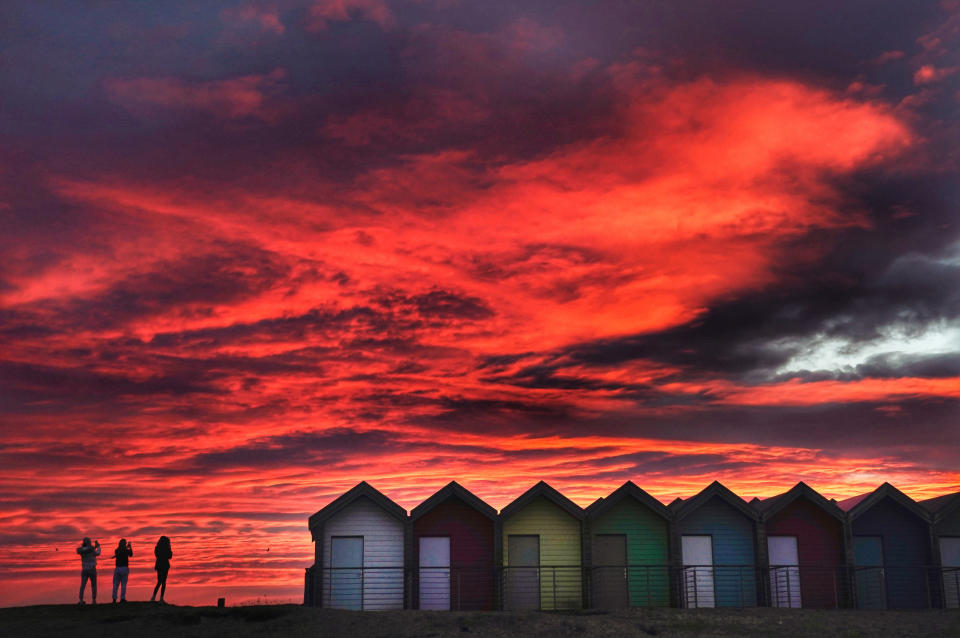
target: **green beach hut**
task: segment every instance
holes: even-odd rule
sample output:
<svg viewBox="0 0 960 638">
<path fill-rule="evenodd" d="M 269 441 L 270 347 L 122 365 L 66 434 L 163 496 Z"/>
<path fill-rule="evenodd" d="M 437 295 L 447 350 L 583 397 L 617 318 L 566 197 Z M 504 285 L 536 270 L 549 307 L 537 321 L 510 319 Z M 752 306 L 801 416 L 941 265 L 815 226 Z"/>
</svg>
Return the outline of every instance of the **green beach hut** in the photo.
<svg viewBox="0 0 960 638">
<path fill-rule="evenodd" d="M 585 526 L 585 553 L 589 567 L 589 598 L 591 607 L 605 609 L 670 605 L 668 548 L 670 514 L 665 506 L 633 483 L 629 481 L 605 498 L 600 499 L 587 508 Z"/>
</svg>

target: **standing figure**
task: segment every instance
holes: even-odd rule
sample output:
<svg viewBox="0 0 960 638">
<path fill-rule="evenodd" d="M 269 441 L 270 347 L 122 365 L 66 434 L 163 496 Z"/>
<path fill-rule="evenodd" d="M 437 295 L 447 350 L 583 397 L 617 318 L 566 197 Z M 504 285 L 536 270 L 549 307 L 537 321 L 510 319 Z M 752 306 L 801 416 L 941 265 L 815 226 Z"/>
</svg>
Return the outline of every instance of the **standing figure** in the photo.
<svg viewBox="0 0 960 638">
<path fill-rule="evenodd" d="M 126 602 L 125 595 L 129 573 L 129 566 L 128 559 L 133 555 L 132 544 L 127 542 L 125 539 L 121 539 L 114 553 L 115 563 L 115 567 L 113 579 L 112 600 L 115 604 L 117 601 L 117 596 L 118 584 L 120 587 L 121 593 L 120 602 Z"/>
<path fill-rule="evenodd" d="M 160 602 L 164 602 L 164 597 L 167 577 L 170 566 L 170 558 L 172 558 L 171 544 L 169 538 L 165 536 L 161 536 L 156 544 L 154 552 L 156 557 L 155 568 L 157 572 L 157 583 L 150 601 L 155 601 L 158 588 L 160 592 Z"/>
<path fill-rule="evenodd" d="M 88 578 L 91 584 L 92 603 L 96 605 L 97 585 L 96 558 L 101 552 L 101 548 L 98 540 L 92 545 L 90 537 L 85 537 L 80 545 L 77 549 L 77 553 L 80 554 L 82 567 L 81 572 L 81 583 L 79 593 L 79 604 L 84 605 L 84 592 Z"/>
</svg>

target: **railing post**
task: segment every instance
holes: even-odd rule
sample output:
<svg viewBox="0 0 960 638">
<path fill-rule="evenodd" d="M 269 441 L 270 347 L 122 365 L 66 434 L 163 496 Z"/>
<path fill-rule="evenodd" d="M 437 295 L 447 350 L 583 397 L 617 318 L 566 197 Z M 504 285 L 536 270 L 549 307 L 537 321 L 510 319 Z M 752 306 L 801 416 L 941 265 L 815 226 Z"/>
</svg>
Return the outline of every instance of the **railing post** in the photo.
<svg viewBox="0 0 960 638">
<path fill-rule="evenodd" d="M 651 606 L 651 602 L 650 573 L 650 566 L 644 566 L 645 580 L 645 590 L 646 594 L 645 599 L 646 605 L 647 607 Z M 628 601 L 630 597 L 629 579 L 628 582 Z"/>
<path fill-rule="evenodd" d="M 738 565 L 738 588 L 740 603 L 740 608 L 743 609 L 744 607 L 744 602 L 743 579 L 743 567 Z"/>
<path fill-rule="evenodd" d="M 553 611 L 558 609 L 557 595 L 556 578 L 556 566 L 551 566 L 552 575 L 553 599 Z"/>
<path fill-rule="evenodd" d="M 839 600 L 838 591 L 837 574 L 835 568 L 832 572 L 832 583 L 834 598 L 835 605 L 835 609 L 839 608 Z"/>
</svg>

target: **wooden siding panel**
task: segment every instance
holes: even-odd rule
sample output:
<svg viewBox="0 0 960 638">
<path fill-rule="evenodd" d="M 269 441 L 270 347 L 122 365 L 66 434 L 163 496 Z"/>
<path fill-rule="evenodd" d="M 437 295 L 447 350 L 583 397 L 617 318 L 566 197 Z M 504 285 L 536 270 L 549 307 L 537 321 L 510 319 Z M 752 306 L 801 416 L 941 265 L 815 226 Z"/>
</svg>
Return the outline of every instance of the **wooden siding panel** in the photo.
<svg viewBox="0 0 960 638">
<path fill-rule="evenodd" d="M 938 522 L 935 529 L 937 536 L 960 536 L 960 507 L 949 515 Z"/>
<path fill-rule="evenodd" d="M 929 605 L 930 585 L 926 568 L 930 563 L 929 528 L 927 523 L 889 498 L 885 498 L 852 521 L 852 532 L 854 536 L 878 536 L 882 537 L 887 606 L 891 608 L 924 608 Z"/>
<path fill-rule="evenodd" d="M 712 535 L 716 600 L 717 606 L 735 607 L 756 605 L 756 595 L 754 533 L 754 522 L 720 498 L 715 496 L 679 522 L 678 528 L 680 535 Z M 735 566 L 746 566 L 742 571 Z"/>
<path fill-rule="evenodd" d="M 363 588 L 363 609 L 377 610 L 402 609 L 404 601 L 404 525 L 369 499 L 362 496 L 325 522 L 323 533 L 323 565 L 325 569 L 323 579 L 323 607 L 330 606 L 330 582 L 331 536 L 363 536 L 364 542 L 363 565 L 365 569 Z M 380 571 L 371 571 L 366 568 L 391 568 Z"/>
<path fill-rule="evenodd" d="M 670 602 L 669 596 L 668 551 L 668 529 L 667 522 L 644 505 L 631 498 L 625 498 L 613 506 L 601 516 L 590 522 L 591 535 L 602 534 L 626 534 L 628 563 L 631 567 L 628 571 L 628 588 L 631 606 L 668 606 Z"/>
<path fill-rule="evenodd" d="M 525 507 L 503 522 L 503 565 L 509 568 L 508 536 L 513 535 L 538 535 L 540 539 L 541 589 L 541 608 L 548 609 L 579 608 L 582 604 L 581 573 L 581 523 L 547 498 L 540 497 L 533 500 Z"/>
<path fill-rule="evenodd" d="M 450 498 L 415 521 L 413 527 L 413 566 L 419 565 L 419 539 L 423 536 L 447 536 L 451 538 L 451 608 L 467 610 L 489 610 L 494 608 L 495 563 L 494 558 L 494 522 L 457 498 Z"/>
<path fill-rule="evenodd" d="M 841 522 L 805 498 L 798 498 L 766 522 L 766 536 L 796 536 L 797 540 L 800 569 L 801 605 L 806 608 L 833 608 L 841 605 L 845 584 L 844 572 L 845 558 L 843 542 L 843 530 Z"/>
</svg>

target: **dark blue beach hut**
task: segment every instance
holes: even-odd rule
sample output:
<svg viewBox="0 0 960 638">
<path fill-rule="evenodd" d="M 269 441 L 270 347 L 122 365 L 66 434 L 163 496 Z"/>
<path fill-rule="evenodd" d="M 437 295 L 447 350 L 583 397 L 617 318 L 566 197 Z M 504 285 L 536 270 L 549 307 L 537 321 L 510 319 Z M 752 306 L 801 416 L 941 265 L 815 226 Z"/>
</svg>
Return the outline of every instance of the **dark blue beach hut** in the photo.
<svg viewBox="0 0 960 638">
<path fill-rule="evenodd" d="M 889 483 L 885 483 L 872 492 L 841 501 L 838 505 L 847 513 L 852 541 L 854 569 L 853 578 L 857 608 L 866 609 L 899 608 L 925 608 L 933 605 L 934 593 L 930 580 L 931 559 L 930 536 L 930 519 L 925 509 Z"/>
</svg>

